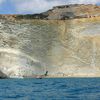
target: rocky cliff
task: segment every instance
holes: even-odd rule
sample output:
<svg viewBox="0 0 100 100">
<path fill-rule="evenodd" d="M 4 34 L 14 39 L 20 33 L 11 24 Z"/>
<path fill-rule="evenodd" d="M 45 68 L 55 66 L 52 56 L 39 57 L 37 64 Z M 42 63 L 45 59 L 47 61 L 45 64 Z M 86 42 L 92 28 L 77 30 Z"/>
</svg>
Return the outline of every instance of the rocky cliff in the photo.
<svg viewBox="0 0 100 100">
<path fill-rule="evenodd" d="M 86 18 L 79 18 L 63 20 L 44 20 L 28 19 L 22 18 L 17 15 L 1 15 L 0 18 L 0 71 L 10 77 L 32 77 L 36 75 L 41 75 L 45 74 L 46 71 L 48 71 L 48 77 L 65 77 L 69 76 L 74 77 L 79 77 L 83 76 L 94 77 L 100 76 L 100 18 L 99 16 Z"/>
<path fill-rule="evenodd" d="M 73 4 L 69 5 L 65 5 L 53 7 L 53 9 L 51 9 L 45 12 L 39 14 L 27 15 L 21 15 L 17 16 L 17 18 L 21 19 L 19 18 L 30 19 L 42 19 L 51 20 L 49 19 L 54 20 L 58 19 L 61 20 L 71 19 L 80 18 L 87 18 L 100 16 L 100 6 L 90 4 L 86 5 L 82 4 Z"/>
</svg>

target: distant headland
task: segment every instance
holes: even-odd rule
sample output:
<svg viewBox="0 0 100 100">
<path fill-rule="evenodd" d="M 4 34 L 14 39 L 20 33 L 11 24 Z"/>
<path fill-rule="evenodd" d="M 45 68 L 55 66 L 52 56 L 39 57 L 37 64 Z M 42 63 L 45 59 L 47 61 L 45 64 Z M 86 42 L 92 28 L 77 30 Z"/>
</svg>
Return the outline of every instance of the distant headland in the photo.
<svg viewBox="0 0 100 100">
<path fill-rule="evenodd" d="M 91 4 L 86 4 L 88 5 L 82 4 L 69 4 L 71 5 L 66 5 L 56 6 L 52 8 L 54 9 L 51 9 L 45 12 L 37 14 L 33 14 L 19 15 L 1 15 L 0 17 L 5 18 L 3 17 L 8 18 L 8 16 L 11 20 L 11 18 L 14 19 L 36 19 L 51 20 L 64 20 L 71 19 L 86 18 L 99 17 L 100 15 L 100 6 Z"/>
</svg>

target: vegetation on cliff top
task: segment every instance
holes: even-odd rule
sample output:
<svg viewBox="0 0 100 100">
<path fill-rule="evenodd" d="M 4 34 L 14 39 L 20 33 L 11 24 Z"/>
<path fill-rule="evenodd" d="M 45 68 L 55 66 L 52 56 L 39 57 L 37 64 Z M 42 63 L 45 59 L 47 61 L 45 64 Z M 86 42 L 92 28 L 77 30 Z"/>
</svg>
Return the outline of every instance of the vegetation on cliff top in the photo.
<svg viewBox="0 0 100 100">
<path fill-rule="evenodd" d="M 81 18 L 85 18 L 98 17 L 100 16 L 100 6 L 90 4 L 86 5 L 82 4 L 73 4 L 69 5 L 65 5 L 53 7 L 53 8 L 45 12 L 38 14 L 34 14 L 18 15 L 0 15 L 0 18 L 7 19 L 12 19 L 10 20 L 17 19 L 17 20 L 24 19 L 36 19 L 51 20 L 61 20 L 72 19 L 79 18 L 77 19 Z"/>
<path fill-rule="evenodd" d="M 50 20 L 54 19 L 52 20 L 56 19 L 63 20 L 67 19 L 82 18 L 96 17 L 100 16 L 100 6 L 90 4 L 86 5 L 82 4 L 72 4 L 70 5 L 65 5 L 53 7 L 53 9 L 51 9 L 45 12 L 38 14 L 28 15 L 30 14 L 26 15 L 19 15 L 15 18 L 22 19 L 48 19 L 46 20 L 52 19 Z"/>
</svg>

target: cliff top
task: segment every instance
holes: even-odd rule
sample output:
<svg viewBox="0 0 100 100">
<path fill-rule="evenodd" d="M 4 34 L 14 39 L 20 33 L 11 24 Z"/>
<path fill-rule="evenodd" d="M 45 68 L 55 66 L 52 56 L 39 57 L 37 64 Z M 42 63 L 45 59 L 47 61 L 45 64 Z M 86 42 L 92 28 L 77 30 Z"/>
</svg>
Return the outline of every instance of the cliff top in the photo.
<svg viewBox="0 0 100 100">
<path fill-rule="evenodd" d="M 34 14 L 20 15 L 0 15 L 0 18 L 11 19 L 39 19 L 54 20 L 60 20 L 73 19 L 78 18 L 76 19 L 80 18 L 84 18 L 99 17 L 100 15 L 100 6 L 90 4 L 86 5 L 82 4 L 71 4 L 69 5 L 63 5 L 54 7 L 51 9 L 45 12 L 38 14 Z"/>
</svg>

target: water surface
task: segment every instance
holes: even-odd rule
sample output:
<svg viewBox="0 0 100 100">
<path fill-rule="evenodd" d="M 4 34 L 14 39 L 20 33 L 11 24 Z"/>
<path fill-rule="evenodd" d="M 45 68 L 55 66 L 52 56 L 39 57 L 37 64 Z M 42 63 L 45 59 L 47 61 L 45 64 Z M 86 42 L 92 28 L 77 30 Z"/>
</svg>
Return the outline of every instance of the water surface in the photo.
<svg viewBox="0 0 100 100">
<path fill-rule="evenodd" d="M 51 79 L 10 79 L 0 80 L 0 100 L 100 100 L 100 78 L 58 78 L 54 79 L 55 78 Z"/>
</svg>

